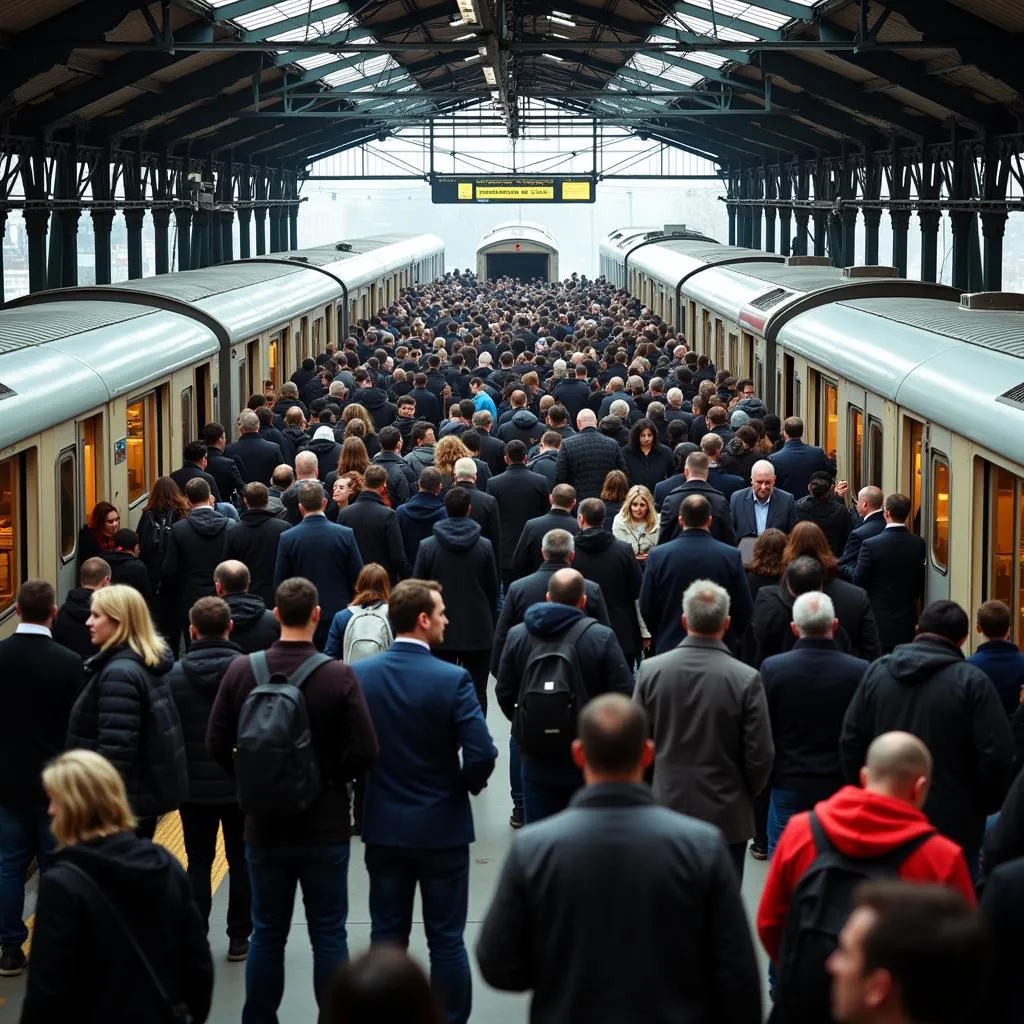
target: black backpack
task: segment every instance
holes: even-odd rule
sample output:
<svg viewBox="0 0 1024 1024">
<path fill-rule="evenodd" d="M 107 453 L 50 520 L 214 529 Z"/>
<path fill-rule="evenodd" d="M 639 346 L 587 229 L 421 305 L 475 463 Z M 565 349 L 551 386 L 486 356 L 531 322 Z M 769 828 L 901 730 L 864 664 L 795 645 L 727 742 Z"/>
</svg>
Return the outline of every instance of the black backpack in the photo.
<svg viewBox="0 0 1024 1024">
<path fill-rule="evenodd" d="M 560 638 L 549 641 L 534 641 L 523 673 L 513 723 L 513 730 L 522 753 L 534 757 L 567 756 L 576 733 L 579 711 L 586 700 L 576 648 L 583 635 L 596 621 L 584 615 Z"/>
<path fill-rule="evenodd" d="M 243 812 L 259 815 L 291 815 L 304 811 L 317 799 L 321 788 L 320 772 L 312 742 L 308 713 L 302 687 L 313 671 L 334 660 L 322 653 L 313 654 L 287 677 L 281 672 L 270 673 L 265 651 L 250 654 L 250 663 L 256 684 L 243 703 L 239 716 L 234 762 L 238 801 Z"/>
<path fill-rule="evenodd" d="M 822 1024 L 831 1020 L 830 999 L 831 985 L 825 962 L 838 945 L 839 934 L 851 912 L 854 890 L 860 882 L 895 876 L 906 859 L 936 833 L 934 829 L 874 858 L 850 858 L 839 851 L 829 838 L 815 812 L 809 814 L 816 855 L 796 886 L 791 899 L 778 959 L 774 1006 L 771 1018 L 772 1024 Z"/>
</svg>

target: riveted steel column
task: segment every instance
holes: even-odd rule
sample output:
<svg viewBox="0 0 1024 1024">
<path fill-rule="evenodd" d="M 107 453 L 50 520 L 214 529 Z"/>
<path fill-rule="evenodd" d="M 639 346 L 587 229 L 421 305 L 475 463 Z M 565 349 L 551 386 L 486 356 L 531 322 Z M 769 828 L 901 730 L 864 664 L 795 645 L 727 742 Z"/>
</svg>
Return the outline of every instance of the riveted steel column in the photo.
<svg viewBox="0 0 1024 1024">
<path fill-rule="evenodd" d="M 911 214 L 909 210 L 903 209 L 890 209 L 890 217 L 893 229 L 893 263 L 902 278 L 907 276 L 908 258 L 908 239 Z"/>
<path fill-rule="evenodd" d="M 260 204 L 255 209 L 255 246 L 257 256 L 265 255 L 267 250 L 266 228 L 267 208 L 264 204 L 268 197 L 266 171 L 260 171 L 257 178 L 256 199 Z"/>
<path fill-rule="evenodd" d="M 95 246 L 95 284 L 111 284 L 111 234 L 114 217 L 114 211 L 110 209 L 93 209 L 91 213 Z"/>
<path fill-rule="evenodd" d="M 62 236 L 61 253 L 61 286 L 68 287 L 76 286 L 78 282 L 78 223 L 82 212 L 79 208 L 66 207 L 61 210 L 60 217 L 60 227 Z"/>
<path fill-rule="evenodd" d="M 169 272 L 169 227 L 171 215 L 171 210 L 165 206 L 151 210 L 154 226 L 154 243 L 155 257 L 154 268 L 156 274 L 165 274 Z"/>
<path fill-rule="evenodd" d="M 870 208 L 866 207 L 863 211 L 865 223 L 865 265 L 877 265 L 879 258 L 879 235 L 882 212 L 880 208 Z"/>
<path fill-rule="evenodd" d="M 931 282 L 936 282 L 938 278 L 938 268 L 937 261 L 938 241 L 941 213 L 937 210 L 923 210 L 918 213 L 921 226 L 921 280 Z"/>
<path fill-rule="evenodd" d="M 1003 243 L 1008 214 L 1004 211 L 983 213 L 981 217 L 984 240 L 984 263 L 983 288 L 987 291 L 1002 291 Z"/>
<path fill-rule="evenodd" d="M 28 246 L 29 270 L 29 284 L 30 292 L 37 292 L 46 289 L 47 285 L 46 271 L 47 257 L 46 245 L 47 241 L 47 230 L 50 214 L 47 209 L 33 208 L 25 211 L 24 216 Z"/>
<path fill-rule="evenodd" d="M 186 207 L 177 207 L 174 211 L 177 235 L 177 269 L 182 272 L 192 267 L 191 256 L 192 208 Z"/>
</svg>

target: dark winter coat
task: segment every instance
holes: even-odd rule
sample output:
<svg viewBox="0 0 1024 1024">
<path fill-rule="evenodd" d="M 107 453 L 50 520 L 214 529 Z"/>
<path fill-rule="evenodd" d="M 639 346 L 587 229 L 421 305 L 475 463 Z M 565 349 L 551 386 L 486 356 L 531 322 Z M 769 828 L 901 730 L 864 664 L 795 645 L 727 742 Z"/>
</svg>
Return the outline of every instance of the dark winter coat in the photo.
<svg viewBox="0 0 1024 1024">
<path fill-rule="evenodd" d="M 1001 703 L 1008 716 L 1014 715 L 1020 707 L 1020 698 L 1024 682 L 1024 654 L 1015 643 L 1005 640 L 989 640 L 979 646 L 976 652 L 967 659 L 968 663 L 976 665 L 991 679 L 999 695 Z"/>
<path fill-rule="evenodd" d="M 413 572 L 415 578 L 435 580 L 441 583 L 448 620 L 442 648 L 453 651 L 489 650 L 492 644 L 497 613 L 498 575 L 493 548 L 490 541 L 483 536 L 479 524 L 467 517 L 445 518 L 434 525 L 433 535 L 420 543 Z"/>
<path fill-rule="evenodd" d="M 575 379 L 564 379 L 555 384 L 552 393 L 558 403 L 565 407 L 569 415 L 570 423 L 575 424 L 579 413 L 586 405 L 591 393 L 587 382 Z"/>
<path fill-rule="evenodd" d="M 173 1004 L 184 1003 L 197 1024 L 208 1018 L 213 988 L 213 965 L 205 927 L 195 903 L 188 878 L 175 857 L 164 848 L 126 831 L 100 839 L 71 845 L 57 852 L 53 865 L 40 879 L 30 972 L 21 1013 L 22 1024 L 52 1024 L 59 1021 L 74 1021 L 78 1024 L 146 1024 L 167 1019 L 166 1012 L 129 939 L 117 922 L 103 898 L 112 903 L 144 952 Z M 83 870 L 95 884 L 80 876 Z"/>
<path fill-rule="evenodd" d="M 223 552 L 223 560 L 236 559 L 246 565 L 250 574 L 250 592 L 260 597 L 271 607 L 274 603 L 274 571 L 280 535 L 289 529 L 290 524 L 265 508 L 245 509 L 236 526 L 227 531 Z"/>
<path fill-rule="evenodd" d="M 245 654 L 266 649 L 280 637 L 280 626 L 271 609 L 257 594 L 243 593 L 223 595 L 223 598 L 230 608 L 233 625 L 231 639 Z"/>
<path fill-rule="evenodd" d="M 747 448 L 740 439 L 734 437 L 724 449 L 719 459 L 719 464 L 726 473 L 740 477 L 743 481 L 744 486 L 749 486 L 751 482 L 751 476 L 753 464 L 764 456 L 754 448 Z"/>
<path fill-rule="evenodd" d="M 458 484 L 469 492 L 471 503 L 469 517 L 481 527 L 483 536 L 489 540 L 497 557 L 501 550 L 501 532 L 500 509 L 496 498 L 488 493 L 480 486 L 478 476 L 478 483 L 474 484 L 463 481 Z"/>
<path fill-rule="evenodd" d="M 966 662 L 959 648 L 937 636 L 919 633 L 915 640 L 869 666 L 844 719 L 840 751 L 846 781 L 855 782 L 872 739 L 885 732 L 899 730 L 911 732 L 926 744 L 934 760 L 932 783 L 923 811 L 938 830 L 965 849 L 968 857 L 979 849 L 987 815 L 998 811 L 1009 785 L 1014 746 L 1010 725 L 991 681 L 981 670 Z"/>
<path fill-rule="evenodd" d="M 806 521 L 814 523 L 820 527 L 824 533 L 831 549 L 837 558 L 841 556 L 851 531 L 851 517 L 845 505 L 837 499 L 818 499 L 809 494 L 796 502 L 797 522 Z"/>
<path fill-rule="evenodd" d="M 435 465 L 435 444 L 425 444 L 423 445 L 415 446 L 404 456 L 405 460 L 415 472 L 417 481 L 424 468 Z"/>
<path fill-rule="evenodd" d="M 552 507 L 542 515 L 527 522 L 524 526 L 514 552 L 512 570 L 513 577 L 518 579 L 529 575 L 537 570 L 543 562 L 542 547 L 543 538 L 550 530 L 561 529 L 575 536 L 579 533 L 579 523 L 573 512 Z"/>
<path fill-rule="evenodd" d="M 146 769 L 145 754 L 142 748 L 147 717 L 147 697 L 154 677 L 166 675 L 174 662 L 169 652 L 157 667 L 147 667 L 135 652 L 125 646 L 102 651 L 85 664 L 86 681 L 71 711 L 67 739 L 68 748 L 80 747 L 101 753 L 118 769 L 124 781 L 131 806 L 137 817 L 149 817 L 169 810 L 159 804 Z"/>
<path fill-rule="evenodd" d="M 140 556 L 147 568 L 152 594 L 157 593 L 160 585 L 167 540 L 163 532 L 184 516 L 172 508 L 161 512 L 149 510 L 143 512 L 137 527 L 137 532 L 140 542 Z"/>
<path fill-rule="evenodd" d="M 618 539 L 602 528 L 587 528 L 576 535 L 573 565 L 584 577 L 599 586 L 606 600 L 611 626 L 630 665 L 641 650 L 642 644 L 636 608 L 642 581 L 642 572 L 630 544 Z"/>
<path fill-rule="evenodd" d="M 630 485 L 643 485 L 653 494 L 657 484 L 671 475 L 674 467 L 674 456 L 672 450 L 665 445 L 656 443 L 648 455 L 628 444 L 623 450 L 623 455 L 626 465 L 626 472 Z"/>
<path fill-rule="evenodd" d="M 479 455 L 486 463 L 492 477 L 499 475 L 505 470 L 505 444 L 498 438 L 485 431 L 480 430 L 480 439 L 481 443 Z"/>
<path fill-rule="evenodd" d="M 558 451 L 545 451 L 539 453 L 528 462 L 528 468 L 545 479 L 549 492 L 554 488 L 556 480 L 556 475 Z"/>
<path fill-rule="evenodd" d="M 396 514 L 405 549 L 407 560 L 411 566 L 415 561 L 418 548 L 422 540 L 432 535 L 433 525 L 447 516 L 442 499 L 438 496 L 418 490 L 406 503 L 397 509 Z"/>
<path fill-rule="evenodd" d="M 86 625 L 90 612 L 90 604 L 93 591 L 84 587 L 78 587 L 70 590 L 65 601 L 59 609 L 51 631 L 53 639 L 60 645 L 77 654 L 83 660 L 90 658 L 98 652 L 98 648 L 92 644 L 90 632 Z"/>
<path fill-rule="evenodd" d="M 210 507 L 201 507 L 191 511 L 185 519 L 173 524 L 163 565 L 163 579 L 171 593 L 175 594 L 183 619 L 194 602 L 202 597 L 215 595 L 213 572 L 223 559 L 228 531 L 235 524 Z"/>
<path fill-rule="evenodd" d="M 185 655 L 175 663 L 168 674 L 168 681 L 181 721 L 188 767 L 189 785 L 187 803 L 206 804 L 234 803 L 236 799 L 234 781 L 214 759 L 207 749 L 206 740 L 209 718 L 221 679 L 231 662 L 244 652 L 239 646 L 229 640 L 203 639 L 193 642 Z"/>
<path fill-rule="evenodd" d="M 304 449 L 311 452 L 318 458 L 318 478 L 321 482 L 325 481 L 328 473 L 335 471 L 343 448 L 338 442 L 325 437 L 311 439 Z"/>
<path fill-rule="evenodd" d="M 386 393 L 376 388 L 357 388 L 353 394 L 353 399 L 365 408 L 373 420 L 375 430 L 379 431 L 385 426 L 391 425 L 397 418 L 397 408 L 389 402 Z"/>
<path fill-rule="evenodd" d="M 208 449 L 207 462 L 207 472 L 216 481 L 217 489 L 215 493 L 219 492 L 220 496 L 218 500 L 231 501 L 234 494 L 241 495 L 245 485 L 237 461 L 224 453 L 218 448 L 212 447 Z"/>
<path fill-rule="evenodd" d="M 410 574 L 404 546 L 395 511 L 387 507 L 379 495 L 371 491 L 364 490 L 338 514 L 338 523 L 349 528 L 353 531 L 364 565 L 374 562 L 383 566 L 388 571 L 392 586 Z"/>
<path fill-rule="evenodd" d="M 216 501 L 229 499 L 221 494 L 217 480 L 210 472 L 204 470 L 199 466 L 193 463 L 186 463 L 170 474 L 171 479 L 175 482 L 184 495 L 187 483 L 196 477 L 204 479 L 210 487 L 213 496 Z M 80 552 L 80 558 L 83 553 L 87 559 L 93 552 L 88 553 Z"/>
<path fill-rule="evenodd" d="M 238 440 L 227 446 L 224 451 L 225 455 L 234 459 L 238 463 L 242 478 L 246 483 L 257 481 L 269 486 L 274 469 L 286 461 L 279 445 L 261 438 L 258 433 L 247 433 L 240 436 Z"/>
<path fill-rule="evenodd" d="M 415 493 L 418 476 L 416 472 L 403 457 L 396 452 L 388 452 L 382 451 L 372 458 L 373 463 L 383 466 L 387 470 L 388 476 L 387 486 L 391 507 L 396 510 Z"/>
<path fill-rule="evenodd" d="M 568 483 L 575 487 L 577 502 L 589 497 L 599 497 L 608 471 L 616 469 L 626 472 L 626 466 L 621 448 L 615 441 L 600 434 L 596 428 L 585 428 L 576 435 L 564 441 L 559 451 L 556 466 L 556 483 Z"/>
<path fill-rule="evenodd" d="M 111 567 L 111 583 L 127 585 L 138 591 L 149 604 L 152 597 L 152 589 L 148 570 L 144 562 L 139 558 L 127 552 L 115 551 L 105 553 L 105 559 Z"/>
<path fill-rule="evenodd" d="M 528 448 L 539 440 L 545 429 L 544 424 L 540 422 L 535 413 L 522 409 L 515 412 L 509 420 L 497 429 L 496 434 L 497 438 L 506 444 L 514 440 L 522 440 Z"/>
<path fill-rule="evenodd" d="M 498 555 L 500 570 L 506 573 L 512 570 L 515 549 L 523 529 L 528 521 L 545 514 L 549 508 L 549 493 L 546 483 L 542 477 L 530 471 L 525 464 L 509 465 L 504 473 L 488 482 L 487 493 L 495 497 L 498 503 L 501 537 L 501 549 Z"/>
<path fill-rule="evenodd" d="M 706 481 L 694 478 L 686 481 L 666 495 L 661 506 L 658 543 L 664 544 L 680 536 L 679 510 L 684 500 L 691 495 L 698 494 L 706 498 L 710 503 L 712 520 L 710 530 L 712 536 L 723 543 L 735 545 L 736 541 L 729 501 L 723 494 Z"/>
</svg>

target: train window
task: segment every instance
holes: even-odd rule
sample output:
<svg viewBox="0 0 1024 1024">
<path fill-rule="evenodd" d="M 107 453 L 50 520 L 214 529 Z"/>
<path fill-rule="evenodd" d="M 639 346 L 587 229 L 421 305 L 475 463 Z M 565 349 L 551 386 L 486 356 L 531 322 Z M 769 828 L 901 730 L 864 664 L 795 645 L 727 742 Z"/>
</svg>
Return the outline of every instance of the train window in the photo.
<svg viewBox="0 0 1024 1024">
<path fill-rule="evenodd" d="M 739 360 L 739 344 L 737 334 L 730 333 L 728 337 L 729 348 L 728 363 L 728 367 L 733 376 L 739 376 L 741 372 L 741 368 Z"/>
<path fill-rule="evenodd" d="M 784 395 L 783 419 L 787 418 L 796 414 L 794 405 L 795 399 L 794 389 L 795 377 L 795 362 L 793 356 L 784 353 L 783 359 Z"/>
<path fill-rule="evenodd" d="M 66 449 L 60 454 L 57 473 L 59 512 L 59 529 L 60 555 L 64 565 L 75 557 L 78 529 L 76 452 L 75 447 Z"/>
<path fill-rule="evenodd" d="M 1000 467 L 990 467 L 990 507 L 988 579 L 987 598 L 1002 601 L 1012 608 L 1014 604 L 1015 548 L 1015 495 L 1017 479 L 1012 473 Z"/>
<path fill-rule="evenodd" d="M 189 386 L 181 391 L 181 447 L 184 448 L 196 435 L 193 424 L 192 410 L 193 406 L 193 387 Z"/>
<path fill-rule="evenodd" d="M 817 403 L 817 429 L 815 440 L 831 458 L 835 459 L 838 442 L 838 385 L 824 377 L 816 375 L 818 390 Z"/>
<path fill-rule="evenodd" d="M 904 437 L 905 441 L 903 486 L 912 503 L 911 512 L 911 520 L 914 524 L 919 522 L 922 497 L 922 465 L 923 423 L 905 416 L 904 423 Z"/>
<path fill-rule="evenodd" d="M 703 352 L 711 357 L 712 336 L 710 311 L 702 310 L 702 346 Z"/>
<path fill-rule="evenodd" d="M 863 412 L 852 405 L 849 407 L 850 477 L 853 495 L 858 494 L 863 485 L 863 474 L 862 470 L 863 458 Z"/>
<path fill-rule="evenodd" d="M 313 322 L 312 351 L 304 348 L 304 356 L 307 357 L 318 355 L 321 350 L 321 334 L 323 321 L 318 318 Z"/>
<path fill-rule="evenodd" d="M 195 369 L 196 419 L 196 423 L 200 429 L 213 418 L 209 414 L 208 398 L 209 394 L 210 364 L 205 363 Z"/>
<path fill-rule="evenodd" d="M 0 460 L 0 614 L 4 613 L 14 604 L 21 579 L 21 534 L 23 523 L 19 457 Z"/>
<path fill-rule="evenodd" d="M 722 321 L 716 318 L 714 322 L 714 361 L 719 371 L 731 368 L 724 365 L 726 359 L 724 337 L 724 326 Z"/>
<path fill-rule="evenodd" d="M 944 455 L 933 452 L 931 460 L 931 557 L 933 565 L 942 572 L 947 571 L 949 559 L 950 516 L 950 471 L 948 461 Z"/>
<path fill-rule="evenodd" d="M 758 355 L 754 360 L 754 381 L 757 395 L 763 396 L 765 392 L 765 370 L 763 360 Z"/>
<path fill-rule="evenodd" d="M 101 440 L 102 434 L 102 413 L 79 421 L 79 441 L 81 454 L 83 485 L 83 496 L 85 508 L 90 511 L 99 499 L 99 494 L 101 490 L 100 477 L 103 467 L 101 462 L 102 454 Z"/>
<path fill-rule="evenodd" d="M 276 393 L 278 385 L 278 374 L 281 357 L 281 336 L 274 336 L 269 344 L 269 378 L 272 388 Z"/>
<path fill-rule="evenodd" d="M 244 407 L 250 393 L 249 382 L 249 376 L 247 360 L 243 358 L 237 363 L 238 385 L 238 395 L 240 407 Z"/>
<path fill-rule="evenodd" d="M 156 474 L 158 433 L 155 394 L 149 394 L 129 404 L 126 409 L 127 431 L 127 447 L 128 499 L 130 507 L 145 497 Z"/>
<path fill-rule="evenodd" d="M 869 417 L 868 426 L 869 431 L 868 440 L 868 461 L 867 484 L 882 488 L 883 470 L 883 428 L 881 422 L 873 417 Z"/>
<path fill-rule="evenodd" d="M 793 383 L 794 387 L 793 410 L 793 415 L 800 416 L 803 407 L 802 402 L 802 382 L 799 375 L 794 374 Z"/>
<path fill-rule="evenodd" d="M 258 387 L 260 379 L 258 375 L 259 371 L 259 352 L 260 344 L 257 339 L 246 344 L 246 357 L 247 375 L 245 379 L 246 386 L 239 397 L 242 407 L 246 404 L 249 397 L 263 388 Z"/>
</svg>

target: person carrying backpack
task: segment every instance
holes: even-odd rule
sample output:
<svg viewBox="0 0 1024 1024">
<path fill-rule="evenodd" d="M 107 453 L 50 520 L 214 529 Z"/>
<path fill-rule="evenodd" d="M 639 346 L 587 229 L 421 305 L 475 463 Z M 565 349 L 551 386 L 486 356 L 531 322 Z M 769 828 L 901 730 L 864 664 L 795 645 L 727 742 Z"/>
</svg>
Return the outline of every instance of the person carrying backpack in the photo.
<svg viewBox="0 0 1024 1024">
<path fill-rule="evenodd" d="M 317 652 L 312 640 L 320 618 L 317 588 L 308 580 L 297 577 L 284 580 L 276 589 L 274 614 L 281 626 L 281 637 L 267 649 L 235 660 L 224 674 L 210 716 L 206 745 L 216 761 L 234 777 L 240 807 L 245 814 L 244 836 L 252 893 L 253 930 L 246 969 L 246 994 L 242 1017 L 247 1024 L 275 1021 L 284 986 L 284 948 L 293 916 L 295 887 L 301 886 L 314 958 L 314 990 L 319 1005 L 335 968 L 347 958 L 347 880 L 351 829 L 347 784 L 373 766 L 380 749 L 357 679 L 349 666 Z"/>
<path fill-rule="evenodd" d="M 810 811 L 792 816 L 772 857 L 757 916 L 758 935 L 774 967 L 776 988 L 772 1021 L 778 1024 L 819 1024 L 830 1020 L 830 980 L 824 963 L 836 948 L 840 931 L 852 909 L 854 888 L 863 881 L 895 876 L 907 882 L 937 883 L 959 890 L 972 906 L 977 902 L 962 849 L 936 831 L 921 811 L 931 782 L 932 758 L 926 746 L 910 733 L 890 732 L 877 737 L 870 746 L 860 774 L 861 788 L 848 785 Z"/>
<path fill-rule="evenodd" d="M 529 606 L 523 621 L 509 632 L 500 658 L 495 695 L 504 714 L 511 722 L 521 751 L 525 823 L 535 822 L 563 810 L 584 779 L 571 758 L 571 745 L 576 736 L 576 720 L 581 709 L 591 698 L 610 691 L 631 695 L 634 679 L 613 631 L 583 614 L 587 599 L 583 575 L 569 567 L 552 573 L 545 602 Z"/>
<path fill-rule="evenodd" d="M 347 607 L 336 613 L 332 620 L 324 653 L 350 664 L 382 652 L 390 647 L 394 637 L 388 614 L 388 602 L 390 595 L 390 584 L 388 570 L 377 562 L 365 564 L 356 581 L 354 598 Z"/>
</svg>

